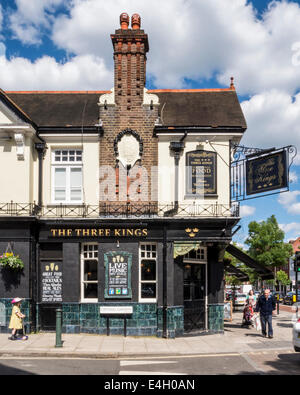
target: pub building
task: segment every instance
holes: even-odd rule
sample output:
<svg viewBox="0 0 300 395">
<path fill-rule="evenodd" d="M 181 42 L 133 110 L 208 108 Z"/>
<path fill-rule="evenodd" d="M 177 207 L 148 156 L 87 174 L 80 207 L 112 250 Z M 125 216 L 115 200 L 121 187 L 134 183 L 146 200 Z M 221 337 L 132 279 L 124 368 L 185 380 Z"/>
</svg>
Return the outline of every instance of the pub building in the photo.
<svg viewBox="0 0 300 395">
<path fill-rule="evenodd" d="M 223 332 L 224 300 L 224 253 L 226 248 L 235 248 L 230 245 L 233 229 L 239 222 L 239 206 L 231 203 L 230 182 L 231 146 L 239 143 L 247 127 L 232 79 L 229 87 L 222 89 L 145 89 L 147 56 L 149 49 L 148 36 L 141 28 L 141 17 L 135 13 L 131 18 L 124 12 L 120 17 L 120 27 L 111 35 L 114 63 L 114 87 L 109 91 L 0 91 L 0 245 L 0 254 L 13 253 L 23 261 L 24 268 L 18 271 L 2 266 L 0 273 L 0 332 L 7 332 L 12 298 L 17 296 L 24 298 L 22 307 L 26 315 L 27 330 L 40 331 L 55 330 L 55 309 L 62 308 L 63 333 L 146 335 L 173 337 L 196 331 L 212 333 Z"/>
</svg>

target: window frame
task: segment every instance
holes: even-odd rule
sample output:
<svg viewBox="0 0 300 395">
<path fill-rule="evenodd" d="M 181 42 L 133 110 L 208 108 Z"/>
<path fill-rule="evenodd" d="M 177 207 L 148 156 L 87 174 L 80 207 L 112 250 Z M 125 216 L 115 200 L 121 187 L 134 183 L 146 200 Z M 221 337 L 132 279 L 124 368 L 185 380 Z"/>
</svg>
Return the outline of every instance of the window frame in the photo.
<svg viewBox="0 0 300 395">
<path fill-rule="evenodd" d="M 83 164 L 82 159 L 83 153 L 83 149 L 75 148 L 56 148 L 52 149 L 51 156 L 51 200 L 52 204 L 60 204 L 79 205 L 83 203 Z M 55 195 L 56 191 L 55 180 L 56 169 L 65 169 L 66 178 L 65 187 L 65 199 L 56 200 Z M 71 200 L 71 175 L 72 169 L 80 169 L 81 172 L 80 200 Z M 67 155 L 68 160 L 64 161 L 56 161 L 55 159 L 57 155 L 56 152 L 59 151 L 67 151 Z M 76 152 L 81 151 L 81 161 L 70 161 L 70 151 Z M 74 158 L 76 158 L 77 154 L 74 154 Z M 60 156 L 62 157 L 62 153 Z"/>
<path fill-rule="evenodd" d="M 98 303 L 99 299 L 99 295 L 97 291 L 98 297 L 96 298 L 84 298 L 84 284 L 89 283 L 94 283 L 98 284 L 97 289 L 99 289 L 99 248 L 98 243 L 92 242 L 81 243 L 80 265 L 80 302 L 83 303 Z M 89 260 L 93 260 L 97 261 L 97 280 L 84 280 L 84 262 Z M 91 245 L 96 247 L 97 254 L 97 258 L 94 257 L 90 258 L 85 258 L 84 255 L 84 248 L 85 246 L 89 246 Z M 96 250 L 93 250 L 93 255 L 95 251 Z"/>
<path fill-rule="evenodd" d="M 139 302 L 148 303 L 157 303 L 158 297 L 158 254 L 157 243 L 153 242 L 142 242 L 140 243 L 139 244 Z M 156 277 L 155 275 L 155 280 L 142 280 L 141 275 L 142 277 L 142 270 L 141 268 L 142 260 L 155 260 L 156 264 L 155 269 Z M 142 284 L 144 283 L 155 284 L 156 286 L 156 297 L 154 298 L 143 298 L 142 295 Z M 151 255 L 151 257 L 142 257 L 142 246 L 144 245 L 148 245 L 155 246 L 155 250 L 156 256 L 154 259 Z M 151 252 L 152 254 L 152 249 Z"/>
</svg>

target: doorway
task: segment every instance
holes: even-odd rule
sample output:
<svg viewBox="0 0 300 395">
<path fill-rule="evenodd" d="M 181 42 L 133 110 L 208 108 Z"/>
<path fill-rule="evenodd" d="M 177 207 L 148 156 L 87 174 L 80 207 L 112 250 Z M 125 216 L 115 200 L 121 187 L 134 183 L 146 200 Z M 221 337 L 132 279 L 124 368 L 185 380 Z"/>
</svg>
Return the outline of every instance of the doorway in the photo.
<svg viewBox="0 0 300 395">
<path fill-rule="evenodd" d="M 192 333 L 207 330 L 207 302 L 206 304 L 207 294 L 206 290 L 207 278 L 206 263 L 201 263 L 189 260 L 184 260 L 184 329 L 185 333 Z"/>
</svg>

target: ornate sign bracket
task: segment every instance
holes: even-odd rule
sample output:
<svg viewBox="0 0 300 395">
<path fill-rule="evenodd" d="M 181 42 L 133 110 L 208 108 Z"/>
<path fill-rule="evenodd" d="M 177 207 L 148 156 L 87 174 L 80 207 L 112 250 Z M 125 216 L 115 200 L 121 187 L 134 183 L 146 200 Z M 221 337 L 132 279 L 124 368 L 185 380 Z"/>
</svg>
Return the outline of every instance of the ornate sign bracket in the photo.
<svg viewBox="0 0 300 395">
<path fill-rule="evenodd" d="M 236 144 L 231 144 L 231 201 L 235 202 L 252 199 L 256 198 L 289 191 L 289 172 L 297 153 L 296 147 L 291 145 L 276 149 L 276 148 L 263 149 L 240 146 Z"/>
</svg>

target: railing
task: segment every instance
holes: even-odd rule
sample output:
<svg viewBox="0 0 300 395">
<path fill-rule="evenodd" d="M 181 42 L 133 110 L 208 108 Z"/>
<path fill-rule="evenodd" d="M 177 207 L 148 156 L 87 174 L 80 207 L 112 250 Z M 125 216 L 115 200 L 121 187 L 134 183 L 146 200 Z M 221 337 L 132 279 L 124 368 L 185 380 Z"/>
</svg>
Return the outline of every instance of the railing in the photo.
<svg viewBox="0 0 300 395">
<path fill-rule="evenodd" d="M 3 216 L 25 217 L 23 216 L 42 218 L 40 217 L 51 218 L 152 218 L 171 217 L 175 218 L 186 217 L 239 217 L 239 203 L 234 203 L 233 205 L 217 204 L 180 204 L 176 206 L 173 204 L 143 203 L 133 203 L 129 204 L 123 203 L 101 203 L 98 205 L 68 205 L 58 204 L 60 205 L 39 206 L 34 203 L 17 203 L 11 202 L 9 203 L 0 203 L 0 217 Z"/>
</svg>

